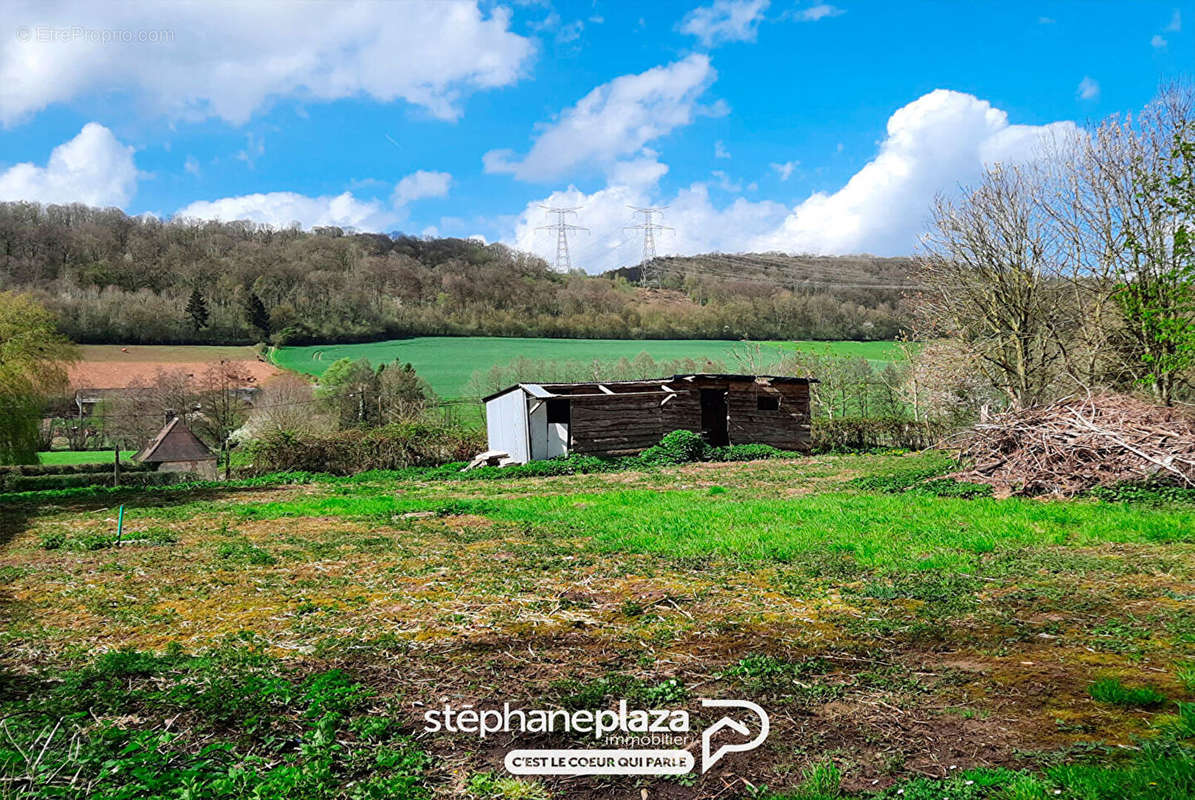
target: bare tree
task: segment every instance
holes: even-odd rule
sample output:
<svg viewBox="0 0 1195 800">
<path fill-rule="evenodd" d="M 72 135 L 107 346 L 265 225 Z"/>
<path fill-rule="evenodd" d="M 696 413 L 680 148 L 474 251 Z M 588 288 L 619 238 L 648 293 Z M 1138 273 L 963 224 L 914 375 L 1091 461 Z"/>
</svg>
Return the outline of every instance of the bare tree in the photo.
<svg viewBox="0 0 1195 800">
<path fill-rule="evenodd" d="M 252 382 L 252 377 L 235 363 L 221 361 L 211 366 L 195 380 L 195 392 L 198 402 L 197 412 L 193 417 L 192 426 L 195 433 L 220 450 L 225 464 L 225 479 L 229 478 L 231 473 L 231 439 L 233 432 L 246 422 L 250 408 L 244 390 Z"/>
<path fill-rule="evenodd" d="M 244 428 L 246 438 L 252 438 L 270 433 L 288 432 L 302 434 L 331 431 L 336 422 L 316 408 L 314 390 L 310 382 L 300 375 L 286 373 L 273 378 L 263 385 Z"/>
<path fill-rule="evenodd" d="M 147 444 L 166 422 L 178 415 L 187 426 L 192 426 L 198 413 L 200 400 L 196 391 L 195 376 L 181 369 L 158 369 L 151 378 L 139 380 L 115 396 L 105 400 L 95 414 L 102 420 L 103 429 L 108 438 L 121 446 L 139 448 Z"/>
<path fill-rule="evenodd" d="M 1063 307 L 1058 286 L 1049 276 L 1057 233 L 1035 201 L 1041 176 L 1032 166 L 996 166 L 986 170 L 978 185 L 957 202 L 939 199 L 933 211 L 933 227 L 920 262 L 920 279 L 926 288 L 918 310 L 931 330 L 940 337 L 956 340 L 970 351 L 981 374 L 1014 407 L 1033 405 L 1047 398 L 1055 381 L 1062 355 L 1052 323 Z"/>
</svg>

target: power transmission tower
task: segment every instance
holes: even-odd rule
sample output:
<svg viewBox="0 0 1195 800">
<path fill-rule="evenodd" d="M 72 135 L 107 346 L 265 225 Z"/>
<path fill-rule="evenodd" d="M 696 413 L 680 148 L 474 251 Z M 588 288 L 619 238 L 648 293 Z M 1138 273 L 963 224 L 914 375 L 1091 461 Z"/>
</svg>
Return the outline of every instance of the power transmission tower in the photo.
<svg viewBox="0 0 1195 800">
<path fill-rule="evenodd" d="M 540 205 L 551 214 L 556 214 L 556 222 L 545 226 L 541 226 L 536 229 L 555 231 L 557 235 L 557 241 L 555 267 L 558 271 L 566 272 L 571 269 L 571 263 L 568 246 L 567 233 L 571 231 L 588 231 L 588 228 L 571 224 L 566 221 L 567 214 L 575 214 L 580 207 L 564 208 Z"/>
<path fill-rule="evenodd" d="M 676 229 L 655 222 L 653 214 L 661 214 L 666 207 L 641 207 L 627 206 L 635 212 L 643 214 L 645 219 L 642 223 L 626 227 L 625 230 L 642 230 L 644 234 L 643 254 L 641 264 L 641 281 L 644 285 L 659 286 L 659 275 L 653 264 L 656 254 L 656 243 L 655 234 L 659 231 Z"/>
</svg>

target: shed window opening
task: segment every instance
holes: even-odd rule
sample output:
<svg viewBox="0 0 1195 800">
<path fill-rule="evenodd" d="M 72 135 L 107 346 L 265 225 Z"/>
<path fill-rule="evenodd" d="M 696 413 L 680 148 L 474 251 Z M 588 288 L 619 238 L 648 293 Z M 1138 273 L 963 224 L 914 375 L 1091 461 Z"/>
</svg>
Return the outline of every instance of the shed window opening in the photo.
<svg viewBox="0 0 1195 800">
<path fill-rule="evenodd" d="M 546 415 L 548 424 L 560 423 L 566 425 L 570 423 L 570 402 L 565 399 L 549 399 L 547 403 Z"/>
<path fill-rule="evenodd" d="M 757 395 L 757 410 L 762 411 L 778 411 L 780 402 L 778 397 L 771 395 L 762 395 Z"/>
</svg>

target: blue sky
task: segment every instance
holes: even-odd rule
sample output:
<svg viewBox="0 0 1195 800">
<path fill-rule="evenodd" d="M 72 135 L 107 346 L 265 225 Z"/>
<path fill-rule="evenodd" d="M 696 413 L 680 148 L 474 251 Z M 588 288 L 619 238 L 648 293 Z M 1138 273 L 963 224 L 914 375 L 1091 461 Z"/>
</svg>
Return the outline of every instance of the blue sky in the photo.
<svg viewBox="0 0 1195 800">
<path fill-rule="evenodd" d="M 486 238 L 553 257 L 555 238 L 534 229 L 545 222 L 539 203 L 581 206 L 575 222 L 592 230 L 573 237 L 573 264 L 593 271 L 639 260 L 629 205 L 668 205 L 660 251 L 912 252 L 933 196 L 974 180 L 985 162 L 1031 158 L 1043 136 L 1064 136 L 1111 113 L 1138 110 L 1164 81 L 1187 77 L 1195 61 L 1190 4 L 1142 2 L 1003 3 L 720 0 L 703 4 L 585 2 L 485 3 L 403 0 L 375 3 L 109 3 L 104 2 L 11 2 L 0 50 L 0 198 L 116 205 L 132 213 L 194 216 Z"/>
</svg>

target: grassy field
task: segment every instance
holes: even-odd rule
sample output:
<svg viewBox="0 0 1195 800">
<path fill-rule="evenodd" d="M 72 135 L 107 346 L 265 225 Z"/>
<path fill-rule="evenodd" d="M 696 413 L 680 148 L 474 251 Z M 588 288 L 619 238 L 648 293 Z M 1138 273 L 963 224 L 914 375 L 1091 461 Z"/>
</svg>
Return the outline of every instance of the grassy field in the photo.
<svg viewBox="0 0 1195 800">
<path fill-rule="evenodd" d="M 631 359 L 645 351 L 657 361 L 686 358 L 719 360 L 730 370 L 738 369 L 732 352 L 743 347 L 741 343 L 722 340 L 621 340 L 465 337 L 423 337 L 372 343 L 278 348 L 273 355 L 274 362 L 285 368 L 317 376 L 339 358 L 368 358 L 374 365 L 391 361 L 409 362 L 440 396 L 448 398 L 461 397 L 474 372 L 498 364 L 506 364 L 520 357 L 537 360 L 578 361 Z M 879 364 L 900 358 L 900 352 L 894 342 L 765 342 L 760 344 L 766 354 L 772 352 L 778 358 L 787 350 L 799 349 L 863 357 Z"/>
<path fill-rule="evenodd" d="M 423 472 L 184 490 L 63 495 L 64 499 L 2 503 L 0 711 L 9 740 L 0 737 L 0 779 L 41 771 L 20 786 L 88 787 L 32 796 L 516 798 L 838 798 L 1043 800 L 1049 798 L 1178 800 L 1195 796 L 1195 505 L 1150 506 L 1081 501 L 963 499 L 866 491 L 866 477 L 949 469 L 943 456 L 927 453 L 708 464 L 549 478 L 479 477 Z M 422 731 L 422 712 L 431 705 L 608 708 L 619 701 L 690 709 L 696 731 L 713 720 L 700 697 L 750 698 L 770 712 L 773 731 L 760 749 L 727 757 L 708 773 L 674 778 L 509 778 L 501 762 L 510 747 L 594 747 L 566 734 L 514 741 Z M 112 547 L 115 504 L 125 504 L 125 546 Z"/>
<path fill-rule="evenodd" d="M 44 465 L 67 465 L 101 463 L 112 463 L 113 455 L 111 450 L 105 451 L 45 451 L 38 453 L 38 463 Z M 136 451 L 121 451 L 120 458 L 124 461 L 130 460 Z"/>
</svg>

